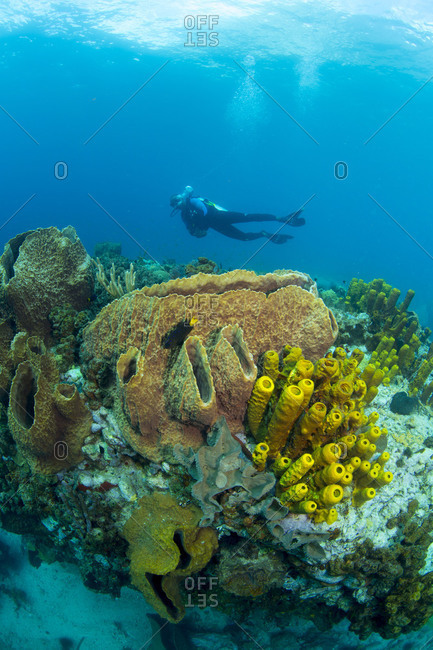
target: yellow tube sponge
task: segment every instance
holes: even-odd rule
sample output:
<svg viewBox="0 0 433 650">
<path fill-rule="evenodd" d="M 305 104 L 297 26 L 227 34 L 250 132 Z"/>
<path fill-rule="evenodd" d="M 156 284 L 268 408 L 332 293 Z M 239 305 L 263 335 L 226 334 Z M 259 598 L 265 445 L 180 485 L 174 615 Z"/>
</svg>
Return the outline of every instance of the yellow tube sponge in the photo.
<svg viewBox="0 0 433 650">
<path fill-rule="evenodd" d="M 353 473 L 351 472 L 345 471 L 344 475 L 340 478 L 339 483 L 344 486 L 347 486 L 351 484 L 353 480 Z"/>
<path fill-rule="evenodd" d="M 329 465 L 328 465 L 321 470 L 312 475 L 312 479 L 314 483 L 317 487 L 324 487 L 329 484 L 338 483 L 345 474 L 347 473 L 344 466 L 341 463 L 335 462 Z"/>
<path fill-rule="evenodd" d="M 351 411 L 346 415 L 344 423 L 348 431 L 355 431 L 362 425 L 363 417 L 361 412 L 356 410 L 357 411 Z"/>
<path fill-rule="evenodd" d="M 308 490 L 308 486 L 304 483 L 299 483 L 289 488 L 285 491 L 281 493 L 279 499 L 282 505 L 288 505 L 289 503 L 303 500 L 307 496 Z"/>
<path fill-rule="evenodd" d="M 378 394 L 378 390 L 377 386 L 372 386 L 368 388 L 366 395 L 364 399 L 364 403 L 367 404 L 371 403 L 377 395 Z"/>
<path fill-rule="evenodd" d="M 294 367 L 299 359 L 302 358 L 302 352 L 301 348 L 297 347 L 285 346 L 284 351 L 285 356 L 283 358 L 283 373 L 287 376 Z"/>
<path fill-rule="evenodd" d="M 375 426 L 370 426 L 368 430 L 366 431 L 364 435 L 370 442 L 375 443 L 376 443 L 379 438 L 380 438 L 382 434 L 382 430 L 379 427 Z"/>
<path fill-rule="evenodd" d="M 368 451 L 370 446 L 370 441 L 366 438 L 358 438 L 354 446 L 351 451 L 352 451 L 353 455 L 357 455 L 362 457 L 363 458 Z"/>
<path fill-rule="evenodd" d="M 365 368 L 361 375 L 361 379 L 364 380 L 367 385 L 368 386 L 374 373 L 376 369 L 376 367 L 374 364 L 370 363 Z"/>
<path fill-rule="evenodd" d="M 365 487 L 367 486 L 375 480 L 376 480 L 379 474 L 378 470 L 374 468 L 373 467 L 370 471 L 359 478 L 356 479 L 357 487 Z"/>
<path fill-rule="evenodd" d="M 331 386 L 331 394 L 334 405 L 340 405 L 351 397 L 353 390 L 353 383 L 346 379 L 341 379 Z"/>
<path fill-rule="evenodd" d="M 433 382 L 432 380 L 429 384 L 425 385 L 420 397 L 422 404 L 426 404 L 433 392 Z"/>
<path fill-rule="evenodd" d="M 379 457 L 376 462 L 381 465 L 382 468 L 385 464 L 385 463 L 389 461 L 390 457 L 390 456 L 389 452 L 385 451 L 379 456 Z"/>
<path fill-rule="evenodd" d="M 365 381 L 359 378 L 355 378 L 353 382 L 353 386 L 354 388 L 352 396 L 354 400 L 359 401 L 363 400 L 366 394 L 367 390 L 367 385 Z"/>
<path fill-rule="evenodd" d="M 366 474 L 370 471 L 371 467 L 371 463 L 369 461 L 363 460 L 362 460 L 360 465 L 357 471 L 356 477 L 357 481 L 361 476 Z"/>
<path fill-rule="evenodd" d="M 252 456 L 252 459 L 255 466 L 258 471 L 262 471 L 266 468 L 266 463 L 269 451 L 269 446 L 265 443 L 260 443 L 255 446 Z"/>
<path fill-rule="evenodd" d="M 376 483 L 380 486 L 384 486 L 389 484 L 393 480 L 393 476 L 392 472 L 381 470 L 376 478 Z"/>
<path fill-rule="evenodd" d="M 404 344 L 400 349 L 398 353 L 398 365 L 400 369 L 402 369 L 406 367 L 410 352 L 410 347 L 408 344 Z"/>
<path fill-rule="evenodd" d="M 414 290 L 409 289 L 406 294 L 406 295 L 401 304 L 399 307 L 399 311 L 404 313 L 407 309 L 415 294 Z"/>
<path fill-rule="evenodd" d="M 362 505 L 366 502 L 374 498 L 376 494 L 375 488 L 370 487 L 366 487 L 360 490 L 354 490 L 352 501 L 352 503 L 356 508 Z"/>
<path fill-rule="evenodd" d="M 282 489 L 286 489 L 296 483 L 313 467 L 314 463 L 313 457 L 309 454 L 304 454 L 296 460 L 282 476 L 279 481 L 279 485 Z"/>
<path fill-rule="evenodd" d="M 317 508 L 317 504 L 314 501 L 308 500 L 289 504 L 289 510 L 294 513 L 305 514 L 310 514 L 314 513 Z"/>
<path fill-rule="evenodd" d="M 311 379 L 306 378 L 299 380 L 298 387 L 304 392 L 304 398 L 302 404 L 302 409 L 305 409 L 307 407 L 313 393 L 314 387 L 314 383 Z"/>
<path fill-rule="evenodd" d="M 374 411 L 368 416 L 368 424 L 371 425 L 375 425 L 379 418 L 380 417 L 378 412 Z"/>
<path fill-rule="evenodd" d="M 409 394 L 411 395 L 417 393 L 424 385 L 428 377 L 433 370 L 433 356 L 429 359 L 424 359 L 421 364 L 414 378 L 410 381 L 409 386 Z"/>
<path fill-rule="evenodd" d="M 364 358 L 364 352 L 358 348 L 355 348 L 351 353 L 350 357 L 356 359 L 359 365 L 363 360 Z"/>
<path fill-rule="evenodd" d="M 343 497 L 343 489 L 340 485 L 332 484 L 328 485 L 317 493 L 317 501 L 322 505 L 328 508 L 333 506 L 340 502 Z"/>
<path fill-rule="evenodd" d="M 323 424 L 323 433 L 325 438 L 329 438 L 332 434 L 336 432 L 343 422 L 343 415 L 339 409 L 333 408 L 326 416 L 325 420 Z"/>
<path fill-rule="evenodd" d="M 321 402 L 317 402 L 312 405 L 302 419 L 300 425 L 300 431 L 303 436 L 309 436 L 319 428 L 323 422 L 325 418 L 327 410 L 325 405 Z"/>
<path fill-rule="evenodd" d="M 281 476 L 290 466 L 292 464 L 292 460 L 289 458 L 284 456 L 280 456 L 275 459 L 275 461 L 272 466 L 272 470 L 277 477 Z"/>
<path fill-rule="evenodd" d="M 318 360 L 315 366 L 313 378 L 315 380 L 331 379 L 339 376 L 340 372 L 340 368 L 338 360 L 334 358 L 330 358 L 326 357 Z"/>
<path fill-rule="evenodd" d="M 315 466 L 319 468 L 332 463 L 338 461 L 341 455 L 341 450 L 337 443 L 329 443 L 323 447 L 320 447 L 315 450 L 312 455 Z"/>
<path fill-rule="evenodd" d="M 344 361 L 346 358 L 347 354 L 344 348 L 342 347 L 336 347 L 333 353 L 333 357 L 337 359 L 337 360 Z"/>
<path fill-rule="evenodd" d="M 336 442 L 336 444 L 337 444 L 346 452 L 352 449 L 355 444 L 357 439 L 355 435 L 351 434 L 339 438 Z M 343 456 L 346 454 L 342 454 Z"/>
<path fill-rule="evenodd" d="M 265 352 L 263 359 L 263 374 L 271 378 L 275 382 L 279 375 L 279 356 L 277 352 L 273 350 Z"/>
<path fill-rule="evenodd" d="M 370 380 L 369 384 L 369 388 L 374 387 L 378 387 L 382 382 L 385 375 L 385 373 L 382 369 L 378 368 L 377 368 L 374 373 Z"/>
<path fill-rule="evenodd" d="M 269 446 L 270 451 L 269 456 L 274 459 L 284 446 L 286 442 L 289 432 L 297 418 L 301 410 L 304 394 L 302 390 L 297 386 L 291 385 L 284 388 L 278 401 L 269 424 L 268 430 L 265 441 Z"/>
<path fill-rule="evenodd" d="M 301 357 L 296 363 L 295 367 L 291 371 L 288 377 L 289 383 L 297 383 L 303 379 L 309 379 L 313 376 L 314 367 L 313 363 Z"/>
<path fill-rule="evenodd" d="M 354 456 L 348 461 L 344 463 L 345 470 L 353 474 L 361 465 L 361 458 L 357 456 Z"/>
<path fill-rule="evenodd" d="M 388 297 L 386 302 L 385 309 L 387 312 L 391 312 L 395 307 L 401 292 L 398 288 L 393 288 L 390 293 Z"/>
<path fill-rule="evenodd" d="M 374 443 L 370 443 L 369 447 L 363 457 L 366 460 L 370 460 L 372 456 L 376 453 L 376 446 Z"/>
<path fill-rule="evenodd" d="M 377 296 L 373 307 L 373 311 L 381 311 L 383 308 L 385 303 L 386 297 L 386 296 L 385 292 L 381 291 Z"/>
<path fill-rule="evenodd" d="M 358 360 L 353 357 L 349 357 L 351 358 L 346 358 L 346 359 L 342 364 L 341 373 L 344 377 L 349 378 L 354 378 L 356 373 L 356 371 L 358 364 Z"/>
<path fill-rule="evenodd" d="M 338 514 L 335 508 L 326 509 L 324 508 L 320 508 L 315 511 L 312 516 L 315 523 L 325 523 L 331 526 L 338 518 Z"/>
<path fill-rule="evenodd" d="M 247 410 L 247 419 L 251 433 L 255 436 L 258 430 L 268 403 L 274 389 L 274 383 L 270 377 L 266 376 L 261 376 L 256 382 L 249 400 Z"/>
</svg>

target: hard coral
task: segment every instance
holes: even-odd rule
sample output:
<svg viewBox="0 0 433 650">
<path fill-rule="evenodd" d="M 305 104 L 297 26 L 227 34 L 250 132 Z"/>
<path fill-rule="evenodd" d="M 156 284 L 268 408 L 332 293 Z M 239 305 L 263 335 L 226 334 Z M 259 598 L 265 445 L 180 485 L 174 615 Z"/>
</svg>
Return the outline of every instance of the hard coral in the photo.
<svg viewBox="0 0 433 650">
<path fill-rule="evenodd" d="M 205 257 L 198 257 L 197 261 L 189 263 L 185 267 L 185 275 L 190 276 L 199 273 L 207 273 L 209 274 L 214 273 L 218 273 L 219 269 L 217 263 L 214 262 Z"/>
</svg>

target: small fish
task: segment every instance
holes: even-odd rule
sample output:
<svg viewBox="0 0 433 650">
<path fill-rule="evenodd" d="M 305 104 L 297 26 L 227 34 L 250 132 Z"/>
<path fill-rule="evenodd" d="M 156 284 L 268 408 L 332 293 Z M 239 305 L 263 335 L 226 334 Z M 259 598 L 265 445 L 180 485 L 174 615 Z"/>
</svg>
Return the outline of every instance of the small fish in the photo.
<svg viewBox="0 0 433 650">
<path fill-rule="evenodd" d="M 195 325 L 198 321 L 198 319 L 193 317 L 188 321 L 181 321 L 171 328 L 162 338 L 161 343 L 163 347 L 167 349 L 172 348 L 178 345 L 181 345 L 193 329 Z"/>
</svg>

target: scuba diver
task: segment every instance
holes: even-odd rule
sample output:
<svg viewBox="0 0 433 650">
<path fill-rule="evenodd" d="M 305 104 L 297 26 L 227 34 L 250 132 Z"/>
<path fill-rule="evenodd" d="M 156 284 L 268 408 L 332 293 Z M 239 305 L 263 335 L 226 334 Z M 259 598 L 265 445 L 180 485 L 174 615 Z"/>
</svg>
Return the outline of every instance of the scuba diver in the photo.
<svg viewBox="0 0 433 650">
<path fill-rule="evenodd" d="M 249 241 L 261 238 L 266 238 L 276 244 L 282 244 L 294 237 L 283 234 L 273 234 L 263 230 L 259 232 L 245 232 L 233 226 L 234 223 L 243 223 L 272 221 L 297 227 L 305 224 L 305 219 L 299 216 L 303 208 L 282 218 L 274 215 L 265 213 L 254 213 L 246 214 L 239 212 L 229 211 L 204 198 L 192 196 L 193 188 L 188 185 L 181 194 L 172 195 L 170 199 L 170 205 L 173 209 L 170 216 L 174 216 L 177 210 L 181 212 L 181 217 L 190 234 L 200 238 L 205 236 L 210 228 L 230 238 L 243 241 Z"/>
</svg>

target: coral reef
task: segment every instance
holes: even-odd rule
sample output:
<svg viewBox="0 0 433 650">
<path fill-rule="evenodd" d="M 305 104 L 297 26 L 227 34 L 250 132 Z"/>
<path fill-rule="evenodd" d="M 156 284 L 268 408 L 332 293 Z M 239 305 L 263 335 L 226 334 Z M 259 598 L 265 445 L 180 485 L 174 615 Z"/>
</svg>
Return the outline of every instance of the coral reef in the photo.
<svg viewBox="0 0 433 650">
<path fill-rule="evenodd" d="M 116 277 L 116 271 L 113 261 L 110 271 L 110 282 L 108 282 L 103 265 L 97 256 L 96 262 L 92 260 L 97 269 L 96 274 L 96 278 L 99 284 L 106 290 L 108 294 L 115 298 L 121 297 L 125 294 L 135 290 L 136 275 L 133 264 L 131 262 L 129 269 L 125 271 L 123 279 L 126 290 L 123 286 L 120 278 Z"/>
<path fill-rule="evenodd" d="M 81 341 L 81 334 L 83 329 L 91 319 L 91 315 L 89 310 L 77 311 L 67 304 L 53 308 L 49 315 L 49 321 L 51 325 L 51 334 L 54 344 L 52 351 L 54 352 L 59 371 L 64 373 L 79 362 L 79 353 Z"/>
<path fill-rule="evenodd" d="M 345 300 L 343 288 L 326 292 L 342 325 L 336 347 L 329 351 L 339 333 L 335 318 L 318 296 L 315 283 L 305 274 L 286 270 L 262 275 L 242 270 L 222 273 L 204 257 L 185 267 L 170 260 L 160 265 L 148 259 L 126 260 L 117 244 L 98 245 L 99 280 L 74 232 L 50 228 L 21 234 L 10 241 L 1 259 L 0 319 L 0 466 L 1 526 L 25 537 L 33 565 L 56 560 L 77 563 L 86 587 L 118 596 L 124 584 L 138 589 L 160 616 L 159 628 L 181 630 L 167 621 L 188 625 L 205 605 L 208 617 L 220 618 L 212 636 L 214 647 L 247 648 L 256 640 L 264 647 L 288 647 L 301 617 L 329 631 L 335 622 L 349 626 L 362 640 L 374 632 L 391 639 L 419 628 L 432 613 L 433 559 L 431 502 L 433 497 L 433 422 L 431 418 L 433 346 L 428 345 L 429 332 L 409 309 L 413 291 L 399 305 L 399 292 L 381 280 L 352 282 Z M 227 624 L 224 614 L 241 621 L 250 638 Z M 29 299 L 30 283 L 37 291 L 25 309 L 17 292 Z M 312 628 L 302 644 L 316 646 Z M 39 241 L 46 257 L 34 258 Z M 101 272 L 112 267 L 111 285 Z M 173 645 L 177 636 L 173 633 L 165 638 Z M 48 288 L 46 299 L 40 295 L 45 282 Z M 188 632 L 189 646 L 196 637 Z"/>
<path fill-rule="evenodd" d="M 214 262 L 205 257 L 198 257 L 197 260 L 189 263 L 185 267 L 185 275 L 188 276 L 194 275 L 200 273 L 216 274 L 219 272 L 219 268 L 216 262 Z"/>
</svg>

